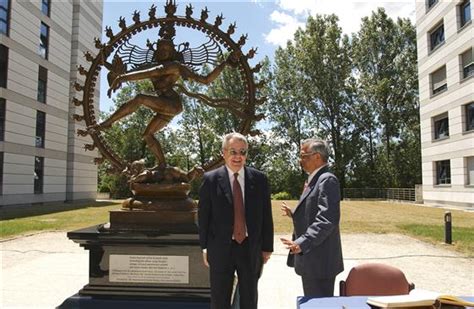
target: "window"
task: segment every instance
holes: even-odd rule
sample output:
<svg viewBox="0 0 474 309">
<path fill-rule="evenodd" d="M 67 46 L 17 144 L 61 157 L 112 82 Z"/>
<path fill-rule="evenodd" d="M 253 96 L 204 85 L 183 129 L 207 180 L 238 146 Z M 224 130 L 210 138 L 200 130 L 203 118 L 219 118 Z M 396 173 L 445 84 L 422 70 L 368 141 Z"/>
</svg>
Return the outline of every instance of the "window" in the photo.
<svg viewBox="0 0 474 309">
<path fill-rule="evenodd" d="M 39 102 L 46 103 L 47 85 L 47 69 L 44 69 L 46 68 L 39 66 L 38 80 L 37 99 Z"/>
<path fill-rule="evenodd" d="M 49 36 L 49 28 L 46 24 L 42 23 L 41 24 L 40 35 L 40 39 L 39 52 L 40 56 L 44 58 L 44 59 L 48 59 Z"/>
<path fill-rule="evenodd" d="M 474 76 L 474 64 L 473 49 L 471 48 L 465 52 L 461 55 L 462 69 L 463 67 L 462 76 L 463 78 L 467 78 L 471 76 Z"/>
<path fill-rule="evenodd" d="M 443 114 L 443 115 L 435 117 L 433 120 L 434 126 L 434 139 L 436 140 L 449 137 L 449 123 L 448 116 L 447 114 Z"/>
<path fill-rule="evenodd" d="M 39 194 L 43 193 L 43 183 L 44 163 L 44 158 L 42 157 L 35 157 L 34 172 L 34 192 L 35 194 Z"/>
<path fill-rule="evenodd" d="M 429 35 L 430 39 L 430 51 L 432 51 L 442 43 L 443 43 L 445 39 L 444 36 L 444 24 L 439 24 L 434 30 L 430 31 Z"/>
<path fill-rule="evenodd" d="M 0 87 L 6 88 L 7 84 L 8 63 L 8 48 L 5 46 L 0 44 Z"/>
<path fill-rule="evenodd" d="M 447 90 L 446 71 L 446 66 L 443 66 L 443 67 L 432 73 L 431 76 L 432 95 L 434 95 L 444 91 Z"/>
<path fill-rule="evenodd" d="M 48 15 L 46 16 L 50 16 L 50 9 L 51 1 L 49 0 L 42 0 L 42 10 L 43 14 Z"/>
<path fill-rule="evenodd" d="M 0 99 L 0 141 L 4 141 L 5 122 L 6 107 L 6 103 L 5 99 L 1 98 Z"/>
<path fill-rule="evenodd" d="M 474 102 L 472 102 L 466 105 L 465 106 L 465 114 L 466 128 L 465 126 L 466 131 L 470 131 L 474 130 Z"/>
<path fill-rule="evenodd" d="M 3 173 L 4 157 L 4 153 L 2 152 L 0 152 L 0 195 L 4 194 L 3 193 Z"/>
<path fill-rule="evenodd" d="M 474 156 L 470 156 L 472 157 L 466 157 L 466 163 L 467 175 L 467 179 L 466 184 L 469 185 L 474 185 Z"/>
<path fill-rule="evenodd" d="M 427 5 L 429 10 L 434 4 L 435 4 L 439 1 L 437 0 L 427 0 Z"/>
<path fill-rule="evenodd" d="M 451 184 L 450 173 L 450 162 L 449 160 L 446 160 L 442 161 L 437 161 L 436 164 L 436 183 L 437 185 L 444 184 Z"/>
<path fill-rule="evenodd" d="M 10 0 L 0 0 L 0 33 L 7 35 L 9 34 L 9 30 L 10 12 Z"/>
<path fill-rule="evenodd" d="M 45 127 L 45 113 L 40 111 L 37 111 L 36 124 L 35 146 L 39 148 L 44 148 Z"/>
<path fill-rule="evenodd" d="M 470 0 L 465 0 L 465 1 L 460 4 L 462 5 L 459 5 L 460 13 L 460 26 L 461 28 L 468 23 L 471 19 L 471 7 Z"/>
</svg>

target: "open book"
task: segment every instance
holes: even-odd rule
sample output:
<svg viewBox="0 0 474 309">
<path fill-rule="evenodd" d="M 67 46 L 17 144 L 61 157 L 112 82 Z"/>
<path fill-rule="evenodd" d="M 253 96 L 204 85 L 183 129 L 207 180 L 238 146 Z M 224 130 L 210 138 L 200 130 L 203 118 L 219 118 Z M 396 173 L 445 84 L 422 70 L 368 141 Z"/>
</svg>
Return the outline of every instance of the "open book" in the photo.
<svg viewBox="0 0 474 309">
<path fill-rule="evenodd" d="M 370 305 L 383 308 L 404 307 L 427 306 L 434 305 L 437 301 L 443 304 L 459 306 L 463 306 L 474 307 L 474 302 L 463 299 L 455 296 L 449 295 L 445 295 L 430 291 L 413 289 L 410 294 L 404 295 L 385 296 L 373 297 L 369 297 L 366 302 Z"/>
</svg>

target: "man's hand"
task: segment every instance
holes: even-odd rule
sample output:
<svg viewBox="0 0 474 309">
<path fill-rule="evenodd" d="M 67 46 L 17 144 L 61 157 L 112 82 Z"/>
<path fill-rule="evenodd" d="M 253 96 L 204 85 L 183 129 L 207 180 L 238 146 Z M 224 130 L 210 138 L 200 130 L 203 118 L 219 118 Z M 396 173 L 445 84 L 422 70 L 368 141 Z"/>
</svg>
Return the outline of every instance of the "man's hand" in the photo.
<svg viewBox="0 0 474 309">
<path fill-rule="evenodd" d="M 204 265 L 207 267 L 209 267 L 209 264 L 207 258 L 207 251 L 204 251 L 202 252 Z"/>
<path fill-rule="evenodd" d="M 272 253 L 273 252 L 268 252 L 262 251 L 263 263 L 266 264 L 268 260 L 269 260 Z"/>
<path fill-rule="evenodd" d="M 291 208 L 289 208 L 286 204 L 286 202 L 282 202 L 281 207 L 282 212 L 283 212 L 282 216 L 287 216 L 291 218 L 292 218 L 292 212 Z"/>
<path fill-rule="evenodd" d="M 299 245 L 290 240 L 283 238 L 279 238 L 286 247 L 286 249 L 289 249 L 291 254 L 297 254 L 302 252 L 302 251 Z"/>
</svg>

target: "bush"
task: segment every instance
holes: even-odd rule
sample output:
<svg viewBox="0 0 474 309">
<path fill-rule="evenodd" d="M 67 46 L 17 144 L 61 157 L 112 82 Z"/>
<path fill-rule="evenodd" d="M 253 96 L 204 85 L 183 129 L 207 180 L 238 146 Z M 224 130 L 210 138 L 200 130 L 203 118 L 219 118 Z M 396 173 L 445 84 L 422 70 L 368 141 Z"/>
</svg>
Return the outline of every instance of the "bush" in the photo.
<svg viewBox="0 0 474 309">
<path fill-rule="evenodd" d="M 292 198 L 290 194 L 290 193 L 283 191 L 284 192 L 279 192 L 274 194 L 271 196 L 272 200 L 291 200 Z"/>
</svg>

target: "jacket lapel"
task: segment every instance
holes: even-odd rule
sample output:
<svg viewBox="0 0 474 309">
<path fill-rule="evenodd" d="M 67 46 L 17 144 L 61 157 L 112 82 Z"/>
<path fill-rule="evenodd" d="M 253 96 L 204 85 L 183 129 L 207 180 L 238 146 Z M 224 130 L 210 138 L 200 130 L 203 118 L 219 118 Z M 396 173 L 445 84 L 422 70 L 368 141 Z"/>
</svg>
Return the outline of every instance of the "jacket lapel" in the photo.
<svg viewBox="0 0 474 309">
<path fill-rule="evenodd" d="M 245 176 L 244 174 L 245 180 L 245 196 L 244 198 L 245 200 L 244 204 L 246 211 L 249 206 L 250 202 L 249 201 L 253 200 L 252 196 L 255 190 L 255 179 L 253 173 L 246 167 L 244 167 L 245 171 Z"/>
<path fill-rule="evenodd" d="M 228 175 L 227 169 L 224 164 L 224 166 L 220 167 L 218 171 L 218 182 L 221 188 L 221 189 L 230 205 L 234 204 L 233 203 L 232 192 Z"/>
<path fill-rule="evenodd" d="M 295 208 L 293 212 L 294 213 L 298 210 L 299 206 L 303 204 L 303 202 L 306 198 L 313 190 L 320 176 L 324 173 L 328 171 L 328 169 L 327 165 L 326 165 L 318 171 L 309 184 L 307 190 L 305 190 L 301 196 L 297 206 Z"/>
</svg>

